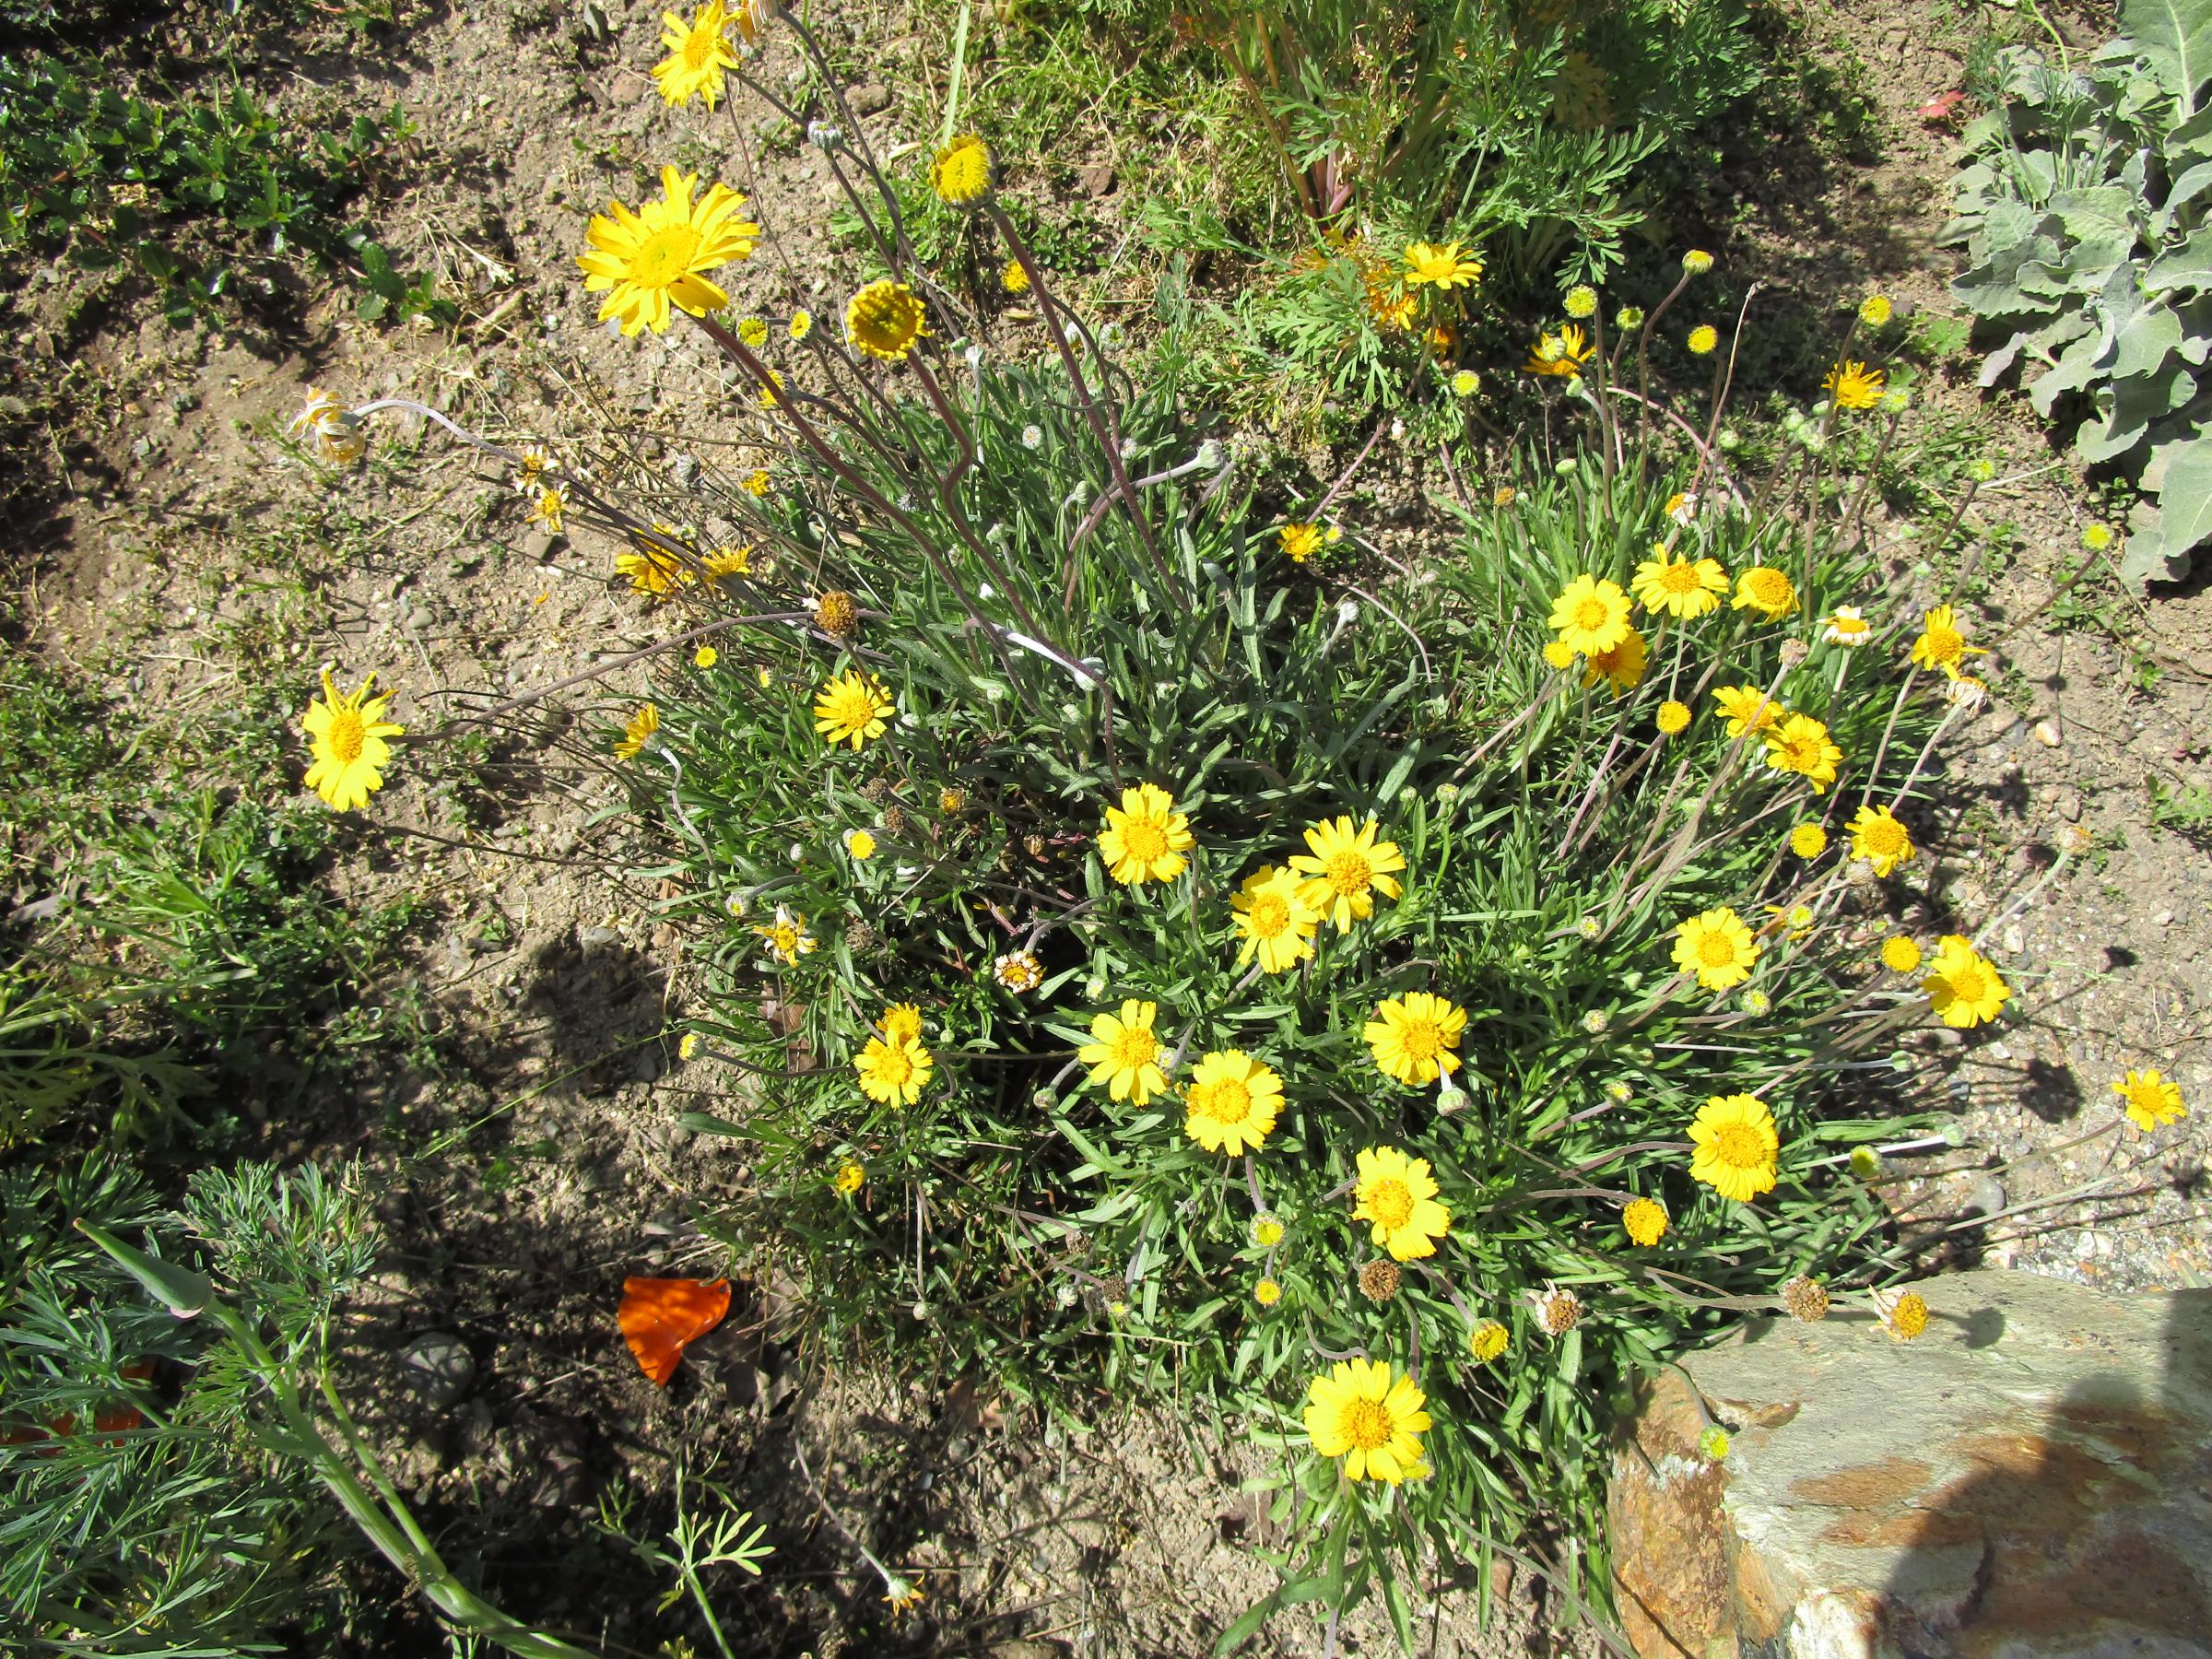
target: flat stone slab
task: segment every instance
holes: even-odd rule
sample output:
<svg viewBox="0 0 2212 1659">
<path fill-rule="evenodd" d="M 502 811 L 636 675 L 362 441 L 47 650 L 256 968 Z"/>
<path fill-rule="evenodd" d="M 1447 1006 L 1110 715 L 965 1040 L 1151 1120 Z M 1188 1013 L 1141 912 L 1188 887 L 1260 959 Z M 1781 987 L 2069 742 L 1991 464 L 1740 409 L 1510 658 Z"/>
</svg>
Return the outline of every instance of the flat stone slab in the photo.
<svg viewBox="0 0 2212 1659">
<path fill-rule="evenodd" d="M 1818 1324 L 1761 1320 L 1661 1376 L 1615 1456 L 1609 1517 L 1622 1626 L 1643 1659 L 1854 1659 L 1944 1654 L 1971 1659 L 2171 1659 L 2212 1653 L 2212 1290 L 2122 1297 L 2024 1273 L 1985 1269 L 1918 1284 L 1933 1317 L 1918 1341 L 1892 1342 L 1862 1296 Z M 1731 1437 L 1724 1460 L 1703 1456 L 1699 1437 L 1715 1424 Z"/>
</svg>

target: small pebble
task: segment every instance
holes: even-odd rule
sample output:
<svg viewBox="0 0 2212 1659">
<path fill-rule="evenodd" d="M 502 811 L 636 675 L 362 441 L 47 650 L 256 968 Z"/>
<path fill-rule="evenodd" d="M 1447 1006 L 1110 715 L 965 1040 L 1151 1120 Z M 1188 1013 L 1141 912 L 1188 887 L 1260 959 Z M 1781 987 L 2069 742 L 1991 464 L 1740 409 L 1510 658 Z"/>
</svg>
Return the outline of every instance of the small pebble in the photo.
<svg viewBox="0 0 2212 1659">
<path fill-rule="evenodd" d="M 2036 740 L 2044 747 L 2054 748 L 2060 746 L 2061 736 L 2057 727 L 2052 722 L 2045 720 L 2037 723 L 2032 729 Z"/>
</svg>

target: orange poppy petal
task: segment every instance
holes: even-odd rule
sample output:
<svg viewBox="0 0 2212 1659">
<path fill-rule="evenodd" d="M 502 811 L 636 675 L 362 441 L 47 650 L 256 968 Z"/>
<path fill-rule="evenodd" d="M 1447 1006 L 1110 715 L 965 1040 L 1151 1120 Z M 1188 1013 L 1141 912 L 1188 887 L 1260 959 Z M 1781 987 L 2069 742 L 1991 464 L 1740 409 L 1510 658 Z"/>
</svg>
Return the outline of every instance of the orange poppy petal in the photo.
<svg viewBox="0 0 2212 1659">
<path fill-rule="evenodd" d="M 618 1320 L 627 1344 L 646 1375 L 658 1385 L 666 1386 L 688 1346 L 717 1326 L 727 1314 L 731 1298 L 729 1280 L 627 1277 Z"/>
</svg>

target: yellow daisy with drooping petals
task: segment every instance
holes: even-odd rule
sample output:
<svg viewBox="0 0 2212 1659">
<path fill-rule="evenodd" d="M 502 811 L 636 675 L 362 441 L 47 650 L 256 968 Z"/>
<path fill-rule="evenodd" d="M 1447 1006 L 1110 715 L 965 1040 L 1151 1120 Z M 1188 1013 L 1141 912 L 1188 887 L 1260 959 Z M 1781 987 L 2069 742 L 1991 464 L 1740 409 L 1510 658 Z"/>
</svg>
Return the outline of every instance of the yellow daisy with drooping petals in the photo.
<svg viewBox="0 0 2212 1659">
<path fill-rule="evenodd" d="M 1862 806 L 1848 826 L 1852 838 L 1852 857 L 1870 863 L 1878 877 L 1888 877 L 1899 865 L 1911 861 L 1917 853 L 1906 826 L 1897 819 L 1888 806 Z"/>
<path fill-rule="evenodd" d="M 657 705 L 649 701 L 641 705 L 625 724 L 623 736 L 616 743 L 613 752 L 617 759 L 632 759 L 641 752 L 659 729 L 660 716 Z"/>
<path fill-rule="evenodd" d="M 1863 644 L 1872 636 L 1873 627 L 1857 606 L 1839 606 L 1834 613 L 1822 620 L 1822 638 L 1826 642 L 1852 647 Z"/>
<path fill-rule="evenodd" d="M 1158 786 L 1148 783 L 1124 790 L 1121 806 L 1105 809 L 1106 825 L 1098 837 L 1099 850 L 1112 877 L 1122 885 L 1140 885 L 1148 881 L 1174 879 L 1187 868 L 1186 853 L 1195 845 L 1186 815 L 1174 809 L 1173 797 Z"/>
<path fill-rule="evenodd" d="M 1923 983 L 1935 1011 L 1947 1027 L 1967 1030 L 1997 1018 L 2012 993 L 1994 965 L 1962 935 L 1951 935 L 1939 939 L 1934 965 Z"/>
<path fill-rule="evenodd" d="M 995 169 L 993 154 L 985 141 L 972 133 L 957 135 L 933 156 L 929 172 L 929 183 L 941 201 L 955 208 L 971 209 L 982 206 L 989 198 L 994 183 Z"/>
<path fill-rule="evenodd" d="M 1131 999 L 1123 1001 L 1118 1014 L 1102 1012 L 1094 1017 L 1090 1028 L 1094 1041 L 1079 1048 L 1077 1058 L 1091 1068 L 1089 1082 L 1107 1087 L 1113 1100 L 1126 1100 L 1140 1107 L 1167 1088 L 1166 1075 L 1160 1064 L 1161 1049 L 1154 1030 L 1158 1004 Z"/>
<path fill-rule="evenodd" d="M 1425 1396 L 1409 1376 L 1396 1375 L 1388 1362 L 1356 1359 L 1337 1362 L 1327 1374 L 1312 1379 L 1303 1418 L 1315 1453 L 1325 1458 L 1341 1458 L 1343 1474 L 1350 1481 L 1375 1480 L 1393 1486 L 1429 1476 L 1418 1436 L 1432 1426 Z"/>
<path fill-rule="evenodd" d="M 1373 895 L 1378 892 L 1393 900 L 1402 897 L 1402 887 L 1394 875 L 1407 868 L 1395 842 L 1378 840 L 1379 823 L 1371 817 L 1356 830 L 1348 815 L 1311 824 L 1303 833 L 1310 853 L 1291 856 L 1288 866 L 1307 877 L 1301 892 L 1306 905 L 1345 931 L 1354 919 L 1366 920 L 1372 914 Z"/>
<path fill-rule="evenodd" d="M 2147 1133 L 2179 1121 L 2189 1114 L 2177 1083 L 2164 1077 L 2158 1068 L 2130 1069 L 2122 1079 L 2112 1084 L 2112 1091 L 2123 1099 L 2125 1114 L 2137 1128 Z"/>
<path fill-rule="evenodd" d="M 344 812 L 365 806 L 371 794 L 381 790 L 392 753 L 385 739 L 404 734 L 405 727 L 382 719 L 394 693 L 371 697 L 373 672 L 353 694 L 340 693 L 328 668 L 321 676 L 323 698 L 312 699 L 301 723 L 311 740 L 312 762 L 302 780 L 331 808 Z"/>
<path fill-rule="evenodd" d="M 1694 973 L 1701 989 L 1728 990 L 1747 980 L 1762 949 L 1747 924 L 1732 908 L 1719 907 L 1694 915 L 1678 925 L 1671 959 L 1679 970 Z"/>
<path fill-rule="evenodd" d="M 1630 588 L 1637 598 L 1647 609 L 1686 620 L 1698 618 L 1717 609 L 1730 583 L 1724 568 L 1712 558 L 1674 558 L 1661 543 L 1653 546 L 1653 559 L 1639 564 Z"/>
<path fill-rule="evenodd" d="M 1277 534 L 1282 551 L 1294 562 L 1302 564 L 1310 560 L 1324 547 L 1325 533 L 1322 525 L 1307 523 L 1291 523 L 1279 527 Z"/>
<path fill-rule="evenodd" d="M 888 363 L 905 360 L 917 340 L 927 335 L 926 312 L 919 296 L 907 285 L 886 278 L 868 283 L 854 294 L 846 310 L 846 331 L 849 343 L 867 356 Z"/>
<path fill-rule="evenodd" d="M 1441 291 L 1476 285 L 1483 275 L 1484 265 L 1480 259 L 1463 252 L 1460 242 L 1454 241 L 1441 245 L 1417 241 L 1404 248 L 1404 280 L 1407 287 L 1433 286 Z"/>
<path fill-rule="evenodd" d="M 1427 1160 L 1413 1158 L 1395 1147 L 1370 1147 L 1358 1152 L 1353 1219 L 1372 1224 L 1372 1242 L 1399 1262 L 1433 1255 L 1436 1240 L 1447 1235 L 1450 1226 L 1450 1211 L 1437 1200 L 1438 1187 Z"/>
<path fill-rule="evenodd" d="M 1831 741 L 1826 724 L 1805 714 L 1790 714 L 1780 725 L 1763 734 L 1769 768 L 1805 776 L 1817 796 L 1835 781 L 1843 752 Z"/>
<path fill-rule="evenodd" d="M 1776 1186 L 1779 1135 L 1771 1112 L 1764 1102 L 1749 1094 L 1710 1097 L 1699 1111 L 1688 1131 L 1694 1148 L 1691 1177 L 1713 1187 L 1724 1197 L 1743 1204 Z"/>
<path fill-rule="evenodd" d="M 1585 573 L 1577 575 L 1559 595 L 1550 612 L 1549 625 L 1559 636 L 1559 641 L 1576 653 L 1592 656 L 1610 650 L 1626 639 L 1630 629 L 1629 595 L 1615 582 Z"/>
<path fill-rule="evenodd" d="M 1428 993 L 1413 992 L 1401 998 L 1385 999 L 1377 1006 L 1375 1018 L 1363 1024 L 1363 1033 L 1379 1068 L 1397 1081 L 1422 1088 L 1460 1068 L 1462 1062 L 1455 1053 L 1468 1019 L 1465 1010 L 1448 1000 Z"/>
<path fill-rule="evenodd" d="M 1568 323 L 1556 334 L 1547 332 L 1541 335 L 1523 366 L 1524 372 L 1564 378 L 1579 375 L 1583 367 L 1595 353 L 1595 345 L 1579 325 Z"/>
<path fill-rule="evenodd" d="M 1787 713 L 1786 708 L 1755 686 L 1740 685 L 1717 688 L 1713 696 L 1717 710 L 1726 721 L 1726 735 L 1732 738 L 1762 733 L 1772 726 Z"/>
<path fill-rule="evenodd" d="M 1315 953 L 1312 941 L 1323 916 L 1303 898 L 1304 882 L 1288 868 L 1264 866 L 1248 877 L 1231 900 L 1231 924 L 1241 942 L 1235 962 L 1241 967 L 1256 956 L 1262 970 L 1274 974 L 1287 971 Z"/>
<path fill-rule="evenodd" d="M 1283 1084 L 1278 1073 L 1242 1051 L 1234 1049 L 1206 1053 L 1196 1065 L 1184 1090 L 1187 1135 L 1206 1150 L 1234 1157 L 1259 1147 L 1273 1130 L 1283 1103 Z"/>
<path fill-rule="evenodd" d="M 892 1040 L 872 1036 L 855 1058 L 854 1065 L 862 1091 L 871 1099 L 891 1105 L 911 1105 L 920 1098 L 935 1068 L 934 1056 L 914 1039 Z"/>
<path fill-rule="evenodd" d="M 727 305 L 728 294 L 703 273 L 750 257 L 762 227 L 741 217 L 748 198 L 716 182 L 702 198 L 693 202 L 699 176 L 663 168 L 664 200 L 645 203 L 636 214 L 618 201 L 610 202 L 607 215 L 594 216 L 586 230 L 594 251 L 579 257 L 588 291 L 607 293 L 597 315 L 601 321 L 617 320 L 625 337 L 648 329 L 660 334 L 669 326 L 673 307 L 700 317 Z"/>
<path fill-rule="evenodd" d="M 819 687 L 813 709 L 816 728 L 832 747 L 847 743 L 856 752 L 868 741 L 882 736 L 896 705 L 885 686 L 875 677 L 855 669 L 832 677 Z"/>
<path fill-rule="evenodd" d="M 1583 682 L 1585 688 L 1594 687 L 1602 681 L 1611 683 L 1616 696 L 1623 695 L 1640 683 L 1647 665 L 1647 641 L 1632 624 L 1625 637 L 1612 648 L 1592 654 L 1585 660 Z"/>
<path fill-rule="evenodd" d="M 738 60 L 724 34 L 730 17 L 722 0 L 712 0 L 697 9 L 688 25 L 676 12 L 665 13 L 662 42 L 672 54 L 651 70 L 667 104 L 678 107 L 697 95 L 711 112 L 716 108 L 724 90 L 725 73 L 738 67 Z"/>
<path fill-rule="evenodd" d="M 1753 608 L 1770 619 L 1780 619 L 1793 613 L 1798 607 L 1794 585 L 1784 572 L 1772 567 L 1754 566 L 1743 571 L 1739 575 L 1732 603 L 1733 609 Z"/>
<path fill-rule="evenodd" d="M 888 1006 L 876 1027 L 886 1040 L 893 1043 L 918 1043 L 923 1032 L 923 1018 L 917 1004 L 897 1004 Z"/>
<path fill-rule="evenodd" d="M 801 958 L 814 951 L 818 942 L 806 930 L 806 917 L 779 903 L 771 923 L 754 925 L 750 930 L 764 942 L 771 958 L 785 966 L 797 966 Z"/>
</svg>

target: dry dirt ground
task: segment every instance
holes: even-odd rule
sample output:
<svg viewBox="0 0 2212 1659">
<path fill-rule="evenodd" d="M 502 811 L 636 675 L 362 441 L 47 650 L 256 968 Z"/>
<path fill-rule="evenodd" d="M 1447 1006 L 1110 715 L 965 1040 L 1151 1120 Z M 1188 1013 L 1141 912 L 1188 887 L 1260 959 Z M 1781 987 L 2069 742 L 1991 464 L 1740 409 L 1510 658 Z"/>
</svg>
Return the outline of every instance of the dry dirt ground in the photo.
<svg viewBox="0 0 2212 1659">
<path fill-rule="evenodd" d="M 769 1525 L 779 1553 L 767 1582 L 724 1586 L 731 1636 L 748 1653 L 1195 1654 L 1271 1582 L 1246 1457 L 1156 1417 L 1114 1413 L 1079 1434 L 962 1385 L 902 1391 L 867 1371 L 831 1373 L 767 1340 L 758 1301 L 697 1350 L 665 1393 L 639 1375 L 612 1328 L 622 1276 L 717 1265 L 694 1218 L 747 1179 L 742 1144 L 688 1135 L 677 1113 L 726 1108 L 735 1081 L 663 1040 L 694 981 L 602 763 L 608 715 L 644 683 L 627 670 L 505 723 L 468 768 L 407 750 L 343 868 L 363 900 L 413 889 L 441 907 L 417 971 L 447 1039 L 441 1068 L 377 1077 L 260 1130 L 274 1149 L 362 1160 L 393 1242 L 379 1296 L 348 1324 L 357 1388 L 408 1490 L 520 1613 L 619 1641 L 656 1641 L 642 1571 L 589 1527 L 610 1481 L 659 1491 L 675 1459 L 717 1467 Z M 222 699 L 240 677 L 329 663 L 403 688 L 397 715 L 415 727 L 595 668 L 640 633 L 643 603 L 609 582 L 610 547 L 534 535 L 509 480 L 415 418 L 382 417 L 376 458 L 343 479 L 317 476 L 276 440 L 311 385 L 348 399 L 409 396 L 490 435 L 586 446 L 611 429 L 678 474 L 687 453 L 747 454 L 748 408 L 691 335 L 611 340 L 572 274 L 584 218 L 646 159 L 703 162 L 755 193 L 771 234 L 742 301 L 765 314 L 839 309 L 841 268 L 820 229 L 829 193 L 818 159 L 741 94 L 718 116 L 664 109 L 649 85 L 658 6 L 607 4 L 605 44 L 527 0 L 440 11 L 375 53 L 263 65 L 309 92 L 346 85 L 416 113 L 434 164 L 388 216 L 390 238 L 475 289 L 458 330 L 366 327 L 339 293 L 318 300 L 303 341 L 112 325 L 74 335 L 52 296 L 18 300 L 15 322 L 105 386 L 112 413 L 60 518 L 66 544 L 39 570 L 31 650 L 115 662 L 128 699 Z M 1950 751 L 1918 828 L 1930 849 L 1901 886 L 1916 932 L 1981 930 L 2021 996 L 2022 1018 L 1913 1050 L 1912 1092 L 1947 1104 L 1952 1147 L 1899 1166 L 1900 1202 L 1936 1229 L 1984 1213 L 1930 1246 L 2126 1288 L 2206 1282 L 2205 1116 L 2147 1138 L 2116 1131 L 2109 1082 L 2126 1065 L 2159 1064 L 2207 1102 L 2206 844 L 2153 818 L 2154 791 L 2204 787 L 2207 594 L 2059 594 L 2092 499 L 2083 481 L 2010 406 L 1984 410 L 1967 365 L 1929 395 L 1991 431 L 2002 471 L 1971 514 L 1975 635 L 1994 648 L 1994 696 Z M 1882 158 L 1805 180 L 1750 172 L 1732 195 L 1737 226 L 1677 227 L 1792 302 L 1811 306 L 1874 286 L 1942 311 L 1952 255 L 1935 245 L 1948 140 L 1916 111 L 1957 81 L 1976 18 L 1949 7 L 1885 4 L 1807 16 L 1873 102 Z M 921 138 L 943 43 L 911 25 L 872 34 L 861 107 L 887 148 Z M 1525 1574 L 1486 1634 L 1463 1588 L 1427 1605 L 1426 1653 L 1556 1652 Z M 842 1523 L 923 1577 L 921 1609 L 895 1618 L 794 1467 L 794 1441 Z M 404 1386 L 403 1351 L 437 1333 L 466 1348 L 471 1377 L 450 1402 Z M 397 1605 L 365 1613 L 356 1652 L 428 1651 L 429 1629 Z M 1928 524 L 1883 527 L 1899 582 L 1919 581 Z M 1317 1627 L 1286 1616 L 1261 1640 L 1264 1652 L 1319 1653 Z M 2096 849 L 2042 886 L 2055 837 L 2080 825 Z M 1386 1652 L 1382 1629 L 1364 1616 L 1343 1632 L 1347 1651 Z M 1385 452 L 1374 478 L 1413 476 Z"/>
</svg>

